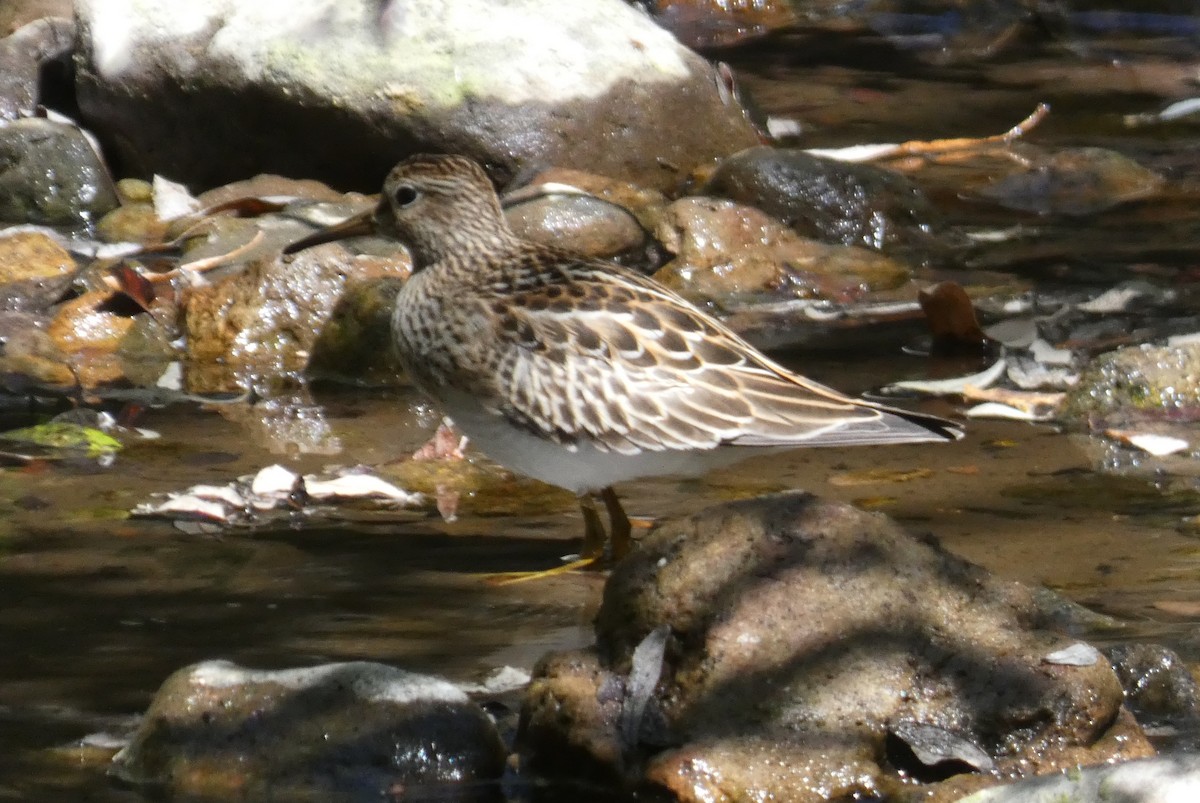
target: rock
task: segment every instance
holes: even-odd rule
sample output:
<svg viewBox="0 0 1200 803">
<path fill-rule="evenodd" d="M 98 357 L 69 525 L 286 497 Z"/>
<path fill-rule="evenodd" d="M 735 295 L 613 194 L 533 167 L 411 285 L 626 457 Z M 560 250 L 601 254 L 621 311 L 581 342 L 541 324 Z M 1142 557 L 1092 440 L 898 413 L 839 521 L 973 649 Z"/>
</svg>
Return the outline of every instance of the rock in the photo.
<svg viewBox="0 0 1200 803">
<path fill-rule="evenodd" d="M 54 225 L 76 225 L 93 221 L 117 206 L 118 200 L 112 181 L 105 166 L 84 133 L 77 126 L 41 119 L 21 119 L 0 128 L 0 221 Z"/>
<path fill-rule="evenodd" d="M 0 37 L 6 37 L 21 28 L 40 19 L 53 17 L 68 20 L 73 14 L 72 0 L 7 0 L 0 8 Z"/>
<path fill-rule="evenodd" d="M 407 263 L 399 258 L 382 264 L 375 258 L 356 259 L 337 243 L 307 250 L 284 262 L 276 244 L 271 255 L 255 259 L 247 268 L 215 283 L 193 290 L 186 301 L 185 318 L 187 366 L 186 385 L 190 392 L 230 391 L 254 386 L 254 378 L 296 374 L 304 370 L 318 336 L 331 315 L 349 277 L 365 274 L 376 275 L 382 270 L 401 277 L 407 274 Z M 298 239 L 293 229 L 291 239 Z"/>
<path fill-rule="evenodd" d="M 1121 427 L 1149 419 L 1169 420 L 1173 422 L 1194 421 L 1200 408 L 1200 342 L 1166 347 L 1149 345 L 1131 346 L 1095 358 L 1083 371 L 1078 382 L 1070 392 L 1060 416 L 1065 421 L 1086 421 L 1095 429 Z"/>
<path fill-rule="evenodd" d="M 0 315 L 0 330 L 4 335 L 4 348 L 0 355 L 0 373 L 4 380 L 4 387 L 14 393 L 24 392 L 28 380 L 45 385 L 63 387 L 74 387 L 76 382 L 66 356 L 56 347 L 48 334 L 38 326 L 45 323 L 40 317 L 36 318 L 26 313 L 17 312 Z"/>
<path fill-rule="evenodd" d="M 65 91 L 68 85 L 70 59 L 73 49 L 75 28 L 71 19 L 70 2 L 46 5 L 66 5 L 65 13 L 54 18 L 36 19 L 13 29 L 10 24 L 15 21 L 7 4 L 0 6 L 0 51 L 0 120 L 13 120 L 34 114 L 39 104 L 54 99 Z"/>
<path fill-rule="evenodd" d="M 47 234 L 33 231 L 0 232 L 0 310 L 43 311 L 62 296 L 76 270 L 76 265 L 69 253 Z"/>
<path fill-rule="evenodd" d="M 1043 659 L 1074 641 L 1049 631 L 1036 594 L 1014 583 L 1000 581 L 924 540 L 909 536 L 884 517 L 796 492 L 720 505 L 655 531 L 612 572 L 596 622 L 597 645 L 593 650 L 547 656 L 535 671 L 522 712 L 518 745 L 535 770 L 557 775 L 556 767 L 569 766 L 572 776 L 623 778 L 631 785 L 664 787 L 678 800 L 828 800 L 830 784 L 838 797 L 883 796 L 907 787 L 915 797 L 931 790 L 911 783 L 928 775 L 925 766 L 888 753 L 889 734 L 902 725 L 931 727 L 994 763 L 998 777 L 1053 771 L 1062 766 L 1149 755 L 1153 750 L 1122 707 L 1123 692 L 1106 660 L 1083 666 L 1047 663 Z M 638 645 L 663 625 L 670 629 L 660 678 L 640 718 L 628 723 L 630 677 L 647 671 L 637 666 Z"/>
<path fill-rule="evenodd" d="M 780 0 L 760 0 L 733 2 L 726 0 L 658 0 L 648 4 L 651 16 L 688 46 L 698 49 L 733 46 L 753 41 L 795 24 L 797 19 L 790 3 Z"/>
<path fill-rule="evenodd" d="M 555 167 L 539 173 L 530 183 L 528 190 L 534 190 L 546 184 L 563 184 L 617 205 L 633 215 L 647 231 L 652 231 L 656 226 L 663 210 L 669 204 L 666 196 L 660 191 L 584 171 Z M 502 197 L 503 202 L 522 193 L 526 188 L 522 188 Z"/>
<path fill-rule="evenodd" d="M 1022 782 L 982 791 L 963 799 L 958 803 L 1111 803 L 1163 803 L 1194 800 L 1200 785 L 1200 756 L 1193 754 L 1163 755 L 1163 756 L 1111 766 L 1084 767 L 1051 777 L 1030 779 Z"/>
<path fill-rule="evenodd" d="M 752 144 L 756 137 L 737 109 L 723 101 L 709 64 L 621 0 L 574 4 L 535 0 L 498 6 L 485 0 L 422 0 L 397 4 L 308 0 L 286 4 L 233 4 L 211 0 L 189 4 L 186 14 L 171 0 L 137 3 L 136 12 L 119 0 L 82 0 L 75 5 L 79 22 L 78 97 L 84 117 L 135 173 L 158 172 L 202 189 L 264 171 L 317 178 L 334 185 L 372 189 L 401 157 L 423 150 L 463 153 L 490 164 L 502 182 L 555 165 L 573 166 L 659 188 L 674 186 L 697 165 Z"/>
<path fill-rule="evenodd" d="M 103 216 L 96 225 L 96 233 L 98 238 L 106 242 L 113 243 L 125 242 L 146 243 L 160 242 L 166 237 L 168 223 L 159 219 L 152 202 L 131 202 L 122 205 Z"/>
<path fill-rule="evenodd" d="M 117 353 L 123 338 L 133 328 L 134 318 L 111 311 L 106 306 L 112 294 L 105 292 L 90 292 L 75 298 L 59 306 L 46 331 L 53 345 L 67 357 L 79 385 L 86 389 L 118 381 L 125 376 Z"/>
<path fill-rule="evenodd" d="M 654 276 L 659 281 L 691 298 L 729 304 L 768 294 L 778 298 L 821 298 L 845 301 L 870 291 L 893 288 L 904 284 L 911 275 L 905 266 L 878 252 L 851 246 L 833 246 L 805 238 L 755 208 L 721 199 L 688 196 L 667 207 L 655 235 L 675 258 Z"/>
<path fill-rule="evenodd" d="M 23 231 L 0 235 L 0 310 L 4 313 L 27 313 L 44 315 L 70 292 L 73 281 L 77 274 L 75 262 L 68 253 L 49 236 L 40 232 Z M 0 335 L 0 341 L 6 341 L 6 348 L 11 348 L 7 336 Z"/>
<path fill-rule="evenodd" d="M 644 249 L 646 241 L 646 233 L 631 212 L 616 204 L 590 195 L 552 192 L 538 197 L 533 197 L 505 207 L 505 216 L 509 225 L 518 236 L 536 242 L 559 246 L 581 254 L 597 258 L 612 258 L 624 254 L 633 254 Z"/>
<path fill-rule="evenodd" d="M 1163 177 L 1121 154 L 1103 148 L 1074 148 L 1046 154 L 1025 150 L 1030 164 L 979 189 L 977 195 L 1007 208 L 1045 215 L 1058 214 L 1078 216 L 1095 214 L 1127 202 L 1148 198 L 1158 193 L 1164 185 Z"/>
<path fill-rule="evenodd" d="M 1200 734 L 1200 688 L 1186 665 L 1176 653 L 1158 645 L 1132 644 L 1115 646 L 1110 652 L 1110 657 L 1117 675 L 1125 690 L 1128 703 L 1141 719 L 1167 723 L 1180 730 L 1193 734 Z"/>
<path fill-rule="evenodd" d="M 397 294 L 404 281 L 395 275 L 349 281 L 313 346 L 306 373 L 312 377 L 338 380 L 360 385 L 395 385 L 403 372 L 394 352 L 391 322 Z"/>
<path fill-rule="evenodd" d="M 245 669 L 226 661 L 208 661 L 176 671 L 160 688 L 130 744 L 113 758 L 112 772 L 128 783 L 159 788 L 174 797 L 231 800 L 325 800 L 364 801 L 388 799 L 401 788 L 405 796 L 437 784 L 447 799 L 457 800 L 453 784 L 499 778 L 507 752 L 490 718 L 457 687 L 441 679 L 365 662 L 330 664 L 310 668 L 267 671 Z"/>
<path fill-rule="evenodd" d="M 269 174 L 261 174 L 248 179 L 242 180 L 209 190 L 199 195 L 198 199 L 205 208 L 233 202 L 246 198 L 287 197 L 303 199 L 318 202 L 341 202 L 347 199 L 343 194 L 318 181 L 293 179 L 289 177 Z"/>
<path fill-rule="evenodd" d="M 919 188 L 905 177 L 871 165 L 846 163 L 811 155 L 802 151 L 761 146 L 745 150 L 723 160 L 705 184 L 705 192 L 755 206 L 792 227 L 797 233 L 823 241 L 886 250 L 903 247 L 925 252 L 935 245 L 927 232 L 937 218 L 933 208 Z"/>
</svg>

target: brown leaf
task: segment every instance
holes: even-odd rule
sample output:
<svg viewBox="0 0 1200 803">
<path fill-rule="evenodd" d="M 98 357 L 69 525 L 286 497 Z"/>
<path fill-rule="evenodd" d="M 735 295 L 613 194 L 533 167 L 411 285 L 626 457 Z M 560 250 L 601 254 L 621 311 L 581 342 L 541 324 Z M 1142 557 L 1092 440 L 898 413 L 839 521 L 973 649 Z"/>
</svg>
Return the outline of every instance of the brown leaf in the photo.
<svg viewBox="0 0 1200 803">
<path fill-rule="evenodd" d="M 111 275 L 116 279 L 116 290 L 132 300 L 145 311 L 149 312 L 156 298 L 156 293 L 153 283 L 134 268 L 127 263 L 121 263 L 114 268 Z"/>
<path fill-rule="evenodd" d="M 980 327 L 972 302 L 961 286 L 955 282 L 945 281 L 918 292 L 918 300 L 927 320 L 933 339 L 933 353 L 940 355 L 968 352 L 980 353 L 988 346 L 989 340 Z"/>
</svg>

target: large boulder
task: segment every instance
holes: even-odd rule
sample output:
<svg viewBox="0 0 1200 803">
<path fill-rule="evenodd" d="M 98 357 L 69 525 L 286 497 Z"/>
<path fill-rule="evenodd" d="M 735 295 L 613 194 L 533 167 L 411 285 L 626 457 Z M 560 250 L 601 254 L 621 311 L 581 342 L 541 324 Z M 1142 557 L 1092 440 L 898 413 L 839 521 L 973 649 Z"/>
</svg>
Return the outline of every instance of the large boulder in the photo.
<svg viewBox="0 0 1200 803">
<path fill-rule="evenodd" d="M 1153 753 L 1122 701 L 1123 691 L 1108 661 L 1095 650 L 1056 633 L 1036 594 L 1017 584 L 990 577 L 983 570 L 903 531 L 885 517 L 795 493 L 716 506 L 654 532 L 615 570 L 605 589 L 594 649 L 551 655 L 543 659 L 527 692 L 519 739 L 531 766 L 552 775 L 560 771 L 668 790 L 677 800 L 758 800 L 821 801 L 859 796 L 943 801 L 994 779 Z M 942 781 L 940 796 L 913 780 Z"/>
<path fill-rule="evenodd" d="M 230 0 L 200 0 L 182 6 L 173 0 L 149 0 L 132 5 L 120 0 L 79 0 L 78 100 L 85 119 L 123 161 L 128 172 L 157 172 L 194 185 L 210 186 L 264 171 L 321 178 L 334 184 L 373 190 L 396 160 L 422 149 L 465 153 L 489 164 L 501 181 L 551 166 L 577 167 L 655 187 L 673 186 L 694 167 L 757 141 L 741 110 L 719 91 L 711 66 L 621 0 L 574 3 L 533 0 L 497 4 L 483 0 L 416 0 L 387 4 L 357 0 L 298 0 L 292 3 L 237 3 Z"/>
</svg>

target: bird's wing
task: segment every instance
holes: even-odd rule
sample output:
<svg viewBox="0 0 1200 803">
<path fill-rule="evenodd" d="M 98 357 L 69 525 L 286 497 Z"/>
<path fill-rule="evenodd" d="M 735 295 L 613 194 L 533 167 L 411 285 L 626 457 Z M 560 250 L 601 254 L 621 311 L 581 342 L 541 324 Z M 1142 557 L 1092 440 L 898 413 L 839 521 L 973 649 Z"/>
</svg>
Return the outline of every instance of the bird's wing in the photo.
<svg viewBox="0 0 1200 803">
<path fill-rule="evenodd" d="M 489 395 L 511 423 L 552 438 L 568 447 L 586 440 L 602 450 L 624 453 L 678 449 L 709 449 L 724 444 L 756 446 L 823 446 L 935 441 L 957 436 L 950 422 L 857 401 L 790 372 L 765 357 L 739 337 L 668 290 L 635 273 L 604 264 L 579 261 L 563 267 L 561 282 L 546 276 L 527 289 L 506 288 L 506 304 L 496 306 L 495 337 L 501 348 Z"/>
</svg>

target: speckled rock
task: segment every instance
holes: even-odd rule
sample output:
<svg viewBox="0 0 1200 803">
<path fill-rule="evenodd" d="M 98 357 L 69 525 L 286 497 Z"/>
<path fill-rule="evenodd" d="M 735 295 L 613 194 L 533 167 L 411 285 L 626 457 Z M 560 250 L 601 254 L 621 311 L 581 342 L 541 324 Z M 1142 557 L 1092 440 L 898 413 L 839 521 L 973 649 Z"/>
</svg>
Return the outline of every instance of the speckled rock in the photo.
<svg viewBox="0 0 1200 803">
<path fill-rule="evenodd" d="M 1140 420 L 1154 419 L 1174 421 L 1195 420 L 1200 407 L 1200 343 L 1169 347 L 1146 345 L 1128 347 L 1096 357 L 1083 371 L 1060 414 L 1062 421 L 1086 421 L 1094 428 L 1125 426 Z"/>
<path fill-rule="evenodd" d="M 0 221 L 54 225 L 75 225 L 95 220 L 118 205 L 118 199 L 112 181 L 105 166 L 82 131 L 75 126 L 43 119 L 21 119 L 0 128 Z"/>
<path fill-rule="evenodd" d="M 336 243 L 303 251 L 287 261 L 280 258 L 277 246 L 271 255 L 255 259 L 246 268 L 209 285 L 193 290 L 186 300 L 185 319 L 187 363 L 186 386 L 192 392 L 230 391 L 255 386 L 255 378 L 298 374 L 305 369 L 320 332 L 328 321 L 350 276 L 377 275 L 380 269 L 401 277 L 408 273 L 407 263 L 399 259 L 381 264 L 376 258 L 358 259 Z"/>
<path fill-rule="evenodd" d="M 438 799 L 457 800 L 455 784 L 497 778 L 503 769 L 506 750 L 489 716 L 449 681 L 366 662 L 332 664 L 302 669 L 263 671 L 245 669 L 225 661 L 211 661 L 180 669 L 161 686 L 130 744 L 113 758 L 113 772 L 127 782 L 152 787 L 189 800 L 307 800 L 378 801 L 403 788 L 405 797 L 426 787 L 439 788 Z"/>
<path fill-rule="evenodd" d="M 905 265 L 876 251 L 854 246 L 829 245 L 801 236 L 768 215 L 752 207 L 722 199 L 688 196 L 668 206 L 655 233 L 658 239 L 675 258 L 658 271 L 654 278 L 691 298 L 729 304 L 765 296 L 773 298 L 821 298 L 846 301 L 871 291 L 898 287 L 908 281 L 910 272 Z"/>
<path fill-rule="evenodd" d="M 676 800 L 753 800 L 826 801 L 832 795 L 926 795 L 938 787 L 914 787 L 908 779 L 938 777 L 916 759 L 899 757 L 889 747 L 900 725 L 925 725 L 971 746 L 998 775 L 1050 772 L 1062 766 L 1149 755 L 1152 750 L 1122 705 L 1123 693 L 1109 663 L 1098 654 L 1085 666 L 1047 659 L 1073 641 L 1051 631 L 1032 591 L 998 579 L 926 541 L 908 535 L 883 516 L 793 493 L 716 506 L 652 532 L 632 555 L 613 570 L 596 623 L 596 649 L 548 656 L 536 670 L 525 701 L 519 740 L 532 766 L 551 775 L 567 760 L 572 772 L 667 788 Z M 661 666 L 644 645 L 665 632 Z M 965 766 L 939 777 L 969 771 Z"/>
<path fill-rule="evenodd" d="M 705 192 L 757 207 L 789 225 L 800 234 L 824 241 L 879 249 L 914 248 L 922 252 L 935 246 L 928 230 L 936 220 L 936 212 L 921 190 L 906 177 L 871 165 L 841 162 L 794 150 L 761 146 L 744 150 L 722 161 L 706 182 Z"/>
<path fill-rule="evenodd" d="M 31 231 L 0 231 L 0 286 L 30 280 L 52 280 L 74 272 L 75 264 L 69 253 L 46 233 Z"/>
<path fill-rule="evenodd" d="M 78 98 L 85 119 L 135 172 L 158 172 L 201 189 L 263 171 L 317 178 L 337 186 L 373 190 L 399 158 L 423 150 L 464 153 L 490 165 L 501 182 L 555 165 L 576 167 L 657 187 L 674 186 L 697 165 L 752 144 L 757 138 L 738 110 L 720 95 L 712 67 L 635 9 L 618 0 L 563 4 L 549 0 L 522 0 L 499 5 L 481 0 L 413 0 L 403 3 L 304 1 L 281 4 L 243 4 L 203 0 L 182 7 L 173 0 L 155 0 L 130 5 L 123 0 L 79 0 Z"/>
<path fill-rule="evenodd" d="M 67 359 L 80 386 L 89 388 L 117 381 L 123 378 L 124 372 L 117 352 L 123 339 L 133 326 L 133 318 L 113 312 L 105 307 L 111 293 L 90 291 L 59 306 L 47 330 L 51 342 Z"/>
</svg>

